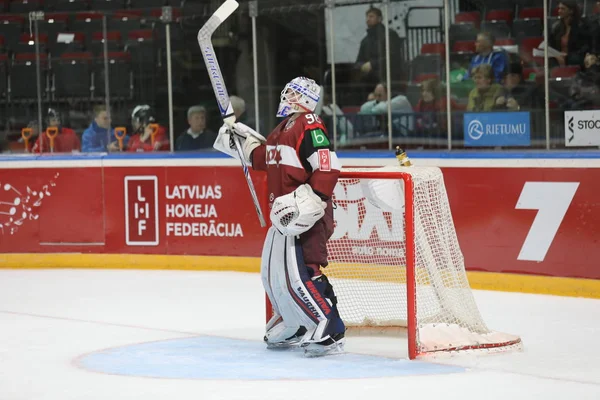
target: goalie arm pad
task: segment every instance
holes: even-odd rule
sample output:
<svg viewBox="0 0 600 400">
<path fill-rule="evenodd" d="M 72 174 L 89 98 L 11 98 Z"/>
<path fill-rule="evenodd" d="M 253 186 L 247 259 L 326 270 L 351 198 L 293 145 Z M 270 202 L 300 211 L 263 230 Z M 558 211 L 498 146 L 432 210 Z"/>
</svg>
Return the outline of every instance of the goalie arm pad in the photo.
<svg viewBox="0 0 600 400">
<path fill-rule="evenodd" d="M 307 231 L 320 219 L 324 216 L 327 205 L 312 189 L 309 184 L 303 184 L 294 191 L 288 194 L 276 198 L 271 209 L 270 218 L 273 224 L 284 236 L 294 236 L 299 235 Z"/>
<path fill-rule="evenodd" d="M 219 129 L 219 132 L 213 146 L 217 150 L 237 159 L 239 158 L 233 139 L 233 134 L 239 138 L 242 149 L 243 156 L 247 164 L 251 164 L 251 156 L 253 151 L 262 144 L 266 142 L 265 138 L 253 129 L 242 123 L 236 122 L 232 127 L 225 124 Z"/>
</svg>

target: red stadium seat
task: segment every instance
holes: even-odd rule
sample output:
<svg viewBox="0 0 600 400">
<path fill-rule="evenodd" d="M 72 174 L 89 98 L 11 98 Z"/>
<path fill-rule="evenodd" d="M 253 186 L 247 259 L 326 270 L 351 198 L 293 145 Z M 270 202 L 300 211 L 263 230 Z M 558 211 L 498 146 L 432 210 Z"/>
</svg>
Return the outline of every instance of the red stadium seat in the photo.
<svg viewBox="0 0 600 400">
<path fill-rule="evenodd" d="M 458 53 L 474 53 L 475 51 L 475 43 L 472 41 L 456 41 L 452 47 L 452 51 Z"/>
<path fill-rule="evenodd" d="M 160 8 L 156 8 L 154 9 L 150 9 L 149 14 L 150 16 L 155 18 L 158 19 L 162 16 L 162 9 Z M 172 17 L 174 21 L 178 21 L 181 16 L 181 9 L 179 8 L 173 7 L 172 10 Z"/>
<path fill-rule="evenodd" d="M 445 54 L 445 44 L 443 43 L 426 43 L 422 45 L 421 50 L 421 54 L 438 54 L 442 56 Z"/>
<path fill-rule="evenodd" d="M 551 70 L 551 78 L 554 79 L 560 78 L 559 79 L 571 78 L 579 71 L 580 67 L 578 66 L 566 66 L 564 67 L 556 67 Z"/>
<path fill-rule="evenodd" d="M 491 10 L 486 14 L 485 19 L 487 21 L 503 21 L 510 25 L 512 24 L 513 16 L 513 12 L 510 10 Z"/>
<path fill-rule="evenodd" d="M 495 42 L 495 45 L 498 46 L 506 46 L 515 45 L 515 43 L 514 39 L 510 38 L 505 38 L 501 39 L 497 39 Z"/>
<path fill-rule="evenodd" d="M 474 24 L 476 28 L 478 28 L 479 30 L 481 19 L 481 15 L 479 11 L 473 11 L 469 12 L 462 12 L 458 13 L 455 17 L 455 23 L 466 23 L 470 22 Z"/>
<path fill-rule="evenodd" d="M 519 11 L 519 18 L 522 19 L 530 19 L 534 18 L 542 20 L 544 19 L 544 15 L 543 8 L 537 7 L 533 8 L 525 8 Z"/>
<path fill-rule="evenodd" d="M 439 80 L 440 78 L 438 74 L 417 74 L 415 78 L 415 83 L 420 83 L 427 80 L 432 79 L 437 79 Z"/>
<path fill-rule="evenodd" d="M 533 52 L 532 54 L 533 49 L 537 48 L 544 41 L 543 37 L 527 37 L 522 39 L 519 47 L 519 51 L 521 59 L 526 62 L 530 62 L 534 61 Z"/>
<path fill-rule="evenodd" d="M 142 30 L 137 30 L 129 32 L 128 35 L 128 39 L 134 41 L 140 42 L 147 41 L 152 41 L 154 38 L 154 34 L 152 30 L 150 29 L 140 29 Z"/>
<path fill-rule="evenodd" d="M 341 109 L 344 114 L 356 114 L 360 111 L 361 107 L 359 106 L 345 106 L 341 108 Z"/>
</svg>

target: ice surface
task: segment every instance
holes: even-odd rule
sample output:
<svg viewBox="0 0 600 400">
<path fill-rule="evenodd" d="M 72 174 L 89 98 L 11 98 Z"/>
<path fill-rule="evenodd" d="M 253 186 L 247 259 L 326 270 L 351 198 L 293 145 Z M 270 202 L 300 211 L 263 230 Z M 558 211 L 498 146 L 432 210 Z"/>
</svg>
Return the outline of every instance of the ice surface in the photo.
<svg viewBox="0 0 600 400">
<path fill-rule="evenodd" d="M 466 354 L 425 360 L 414 367 L 414 375 L 406 375 L 406 362 L 400 361 L 398 377 L 389 372 L 379 377 L 353 372 L 344 376 L 343 369 L 362 359 L 353 356 L 325 362 L 341 365 L 334 379 L 322 379 L 327 370 L 316 360 L 296 364 L 300 368 L 313 368 L 314 377 L 280 379 L 272 371 L 288 372 L 291 358 L 281 356 L 262 359 L 260 348 L 264 324 L 264 295 L 258 275 L 228 272 L 97 270 L 0 270 L 0 400 L 193 399 L 250 399 L 275 400 L 324 398 L 355 399 L 473 399 L 600 399 L 600 349 L 597 344 L 600 333 L 600 300 L 478 291 L 475 296 L 484 320 L 491 329 L 520 335 L 524 344 L 524 352 L 487 355 Z M 197 379 L 201 374 L 187 379 L 162 377 L 154 378 L 136 376 L 118 361 L 108 362 L 113 374 L 92 371 L 84 362 L 100 354 L 120 354 L 133 363 L 129 351 L 143 349 L 138 365 L 143 365 L 145 356 L 158 351 L 151 343 L 161 346 L 170 341 L 184 346 L 209 337 L 201 346 L 214 346 L 224 361 L 229 354 L 231 364 L 215 364 L 212 378 Z M 406 358 L 406 339 L 349 337 L 346 346 L 348 352 L 372 355 L 366 361 L 378 363 L 376 356 L 386 356 L 377 367 L 394 365 L 388 358 Z M 467 369 L 438 370 L 435 374 L 424 374 L 421 364 L 460 366 Z M 175 359 L 164 358 L 163 371 L 186 362 L 178 352 Z M 215 351 L 203 351 L 186 353 L 191 364 Z M 244 344 L 229 352 L 223 350 L 228 338 Z M 255 378 L 243 377 L 244 366 L 253 371 Z M 164 354 L 157 352 L 152 362 L 160 361 Z M 272 372 L 272 379 L 259 379 Z"/>
</svg>

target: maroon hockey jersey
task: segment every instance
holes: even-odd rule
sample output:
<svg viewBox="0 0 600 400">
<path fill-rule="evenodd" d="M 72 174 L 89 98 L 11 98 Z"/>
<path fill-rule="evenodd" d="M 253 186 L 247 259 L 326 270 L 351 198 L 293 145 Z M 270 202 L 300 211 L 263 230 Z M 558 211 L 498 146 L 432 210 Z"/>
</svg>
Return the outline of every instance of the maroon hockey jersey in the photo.
<svg viewBox="0 0 600 400">
<path fill-rule="evenodd" d="M 307 265 L 313 264 L 327 266 L 327 257 L 326 242 L 333 233 L 334 226 L 333 219 L 333 210 L 331 198 L 339 176 L 341 166 L 333 149 L 333 145 L 328 137 L 326 129 L 320 118 L 316 115 L 311 113 L 304 113 L 293 119 L 289 117 L 277 126 L 267 138 L 267 143 L 258 147 L 252 152 L 252 163 L 253 169 L 266 171 L 267 175 L 269 195 L 269 207 L 271 207 L 275 198 L 292 192 L 302 184 L 308 183 L 312 188 L 327 204 L 324 217 L 320 220 L 308 231 L 300 235 L 304 256 L 304 260 Z"/>
</svg>

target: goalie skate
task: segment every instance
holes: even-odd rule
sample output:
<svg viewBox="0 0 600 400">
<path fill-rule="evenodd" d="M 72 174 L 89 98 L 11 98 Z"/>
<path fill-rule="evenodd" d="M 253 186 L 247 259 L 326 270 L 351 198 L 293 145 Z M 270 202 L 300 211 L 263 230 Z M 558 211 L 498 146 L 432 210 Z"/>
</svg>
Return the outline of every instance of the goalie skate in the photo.
<svg viewBox="0 0 600 400">
<path fill-rule="evenodd" d="M 304 353 L 306 357 L 320 357 L 330 355 L 340 354 L 344 353 L 344 348 L 345 340 L 344 333 L 340 333 L 333 336 L 334 337 L 329 336 L 325 339 L 319 342 L 311 342 L 305 343 L 301 346 L 304 348 Z"/>
<path fill-rule="evenodd" d="M 307 331 L 305 327 L 300 327 L 296 333 L 292 336 L 288 338 L 283 341 L 275 342 L 269 342 L 266 335 L 264 338 L 264 340 L 267 345 L 267 349 L 273 350 L 280 349 L 288 349 L 301 347 L 300 346 L 303 337 Z"/>
</svg>

